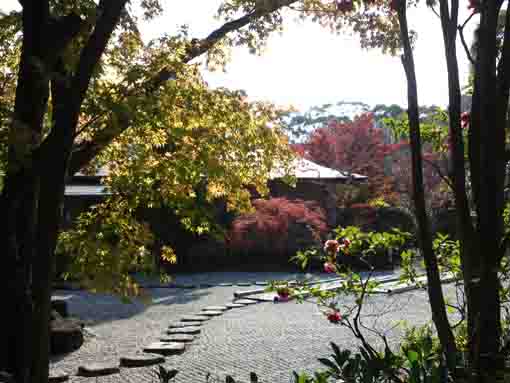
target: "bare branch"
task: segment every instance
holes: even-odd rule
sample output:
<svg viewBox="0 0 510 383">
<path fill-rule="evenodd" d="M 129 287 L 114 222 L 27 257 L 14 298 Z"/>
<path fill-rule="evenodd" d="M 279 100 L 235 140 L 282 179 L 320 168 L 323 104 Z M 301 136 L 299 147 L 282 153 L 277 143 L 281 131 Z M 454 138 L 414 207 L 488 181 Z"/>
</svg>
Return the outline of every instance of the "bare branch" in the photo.
<svg viewBox="0 0 510 383">
<path fill-rule="evenodd" d="M 476 13 L 474 12 L 470 14 L 470 15 L 464 22 L 463 24 L 458 26 L 458 29 L 462 44 L 468 59 L 471 63 L 473 65 L 475 65 L 475 62 L 469 49 L 466 42 L 464 35 L 464 28 L 473 17 Z"/>
<path fill-rule="evenodd" d="M 444 173 L 439 165 L 433 161 L 423 158 L 423 161 L 427 164 L 431 166 L 445 183 L 447 184 L 449 188 L 453 190 L 453 184 L 450 178 L 446 175 Z"/>
</svg>

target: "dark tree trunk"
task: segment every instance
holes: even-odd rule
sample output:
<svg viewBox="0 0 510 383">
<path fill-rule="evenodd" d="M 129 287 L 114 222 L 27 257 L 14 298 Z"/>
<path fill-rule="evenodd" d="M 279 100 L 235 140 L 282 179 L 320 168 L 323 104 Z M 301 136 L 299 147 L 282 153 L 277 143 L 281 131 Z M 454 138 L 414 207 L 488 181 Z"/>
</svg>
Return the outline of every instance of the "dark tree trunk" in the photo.
<svg viewBox="0 0 510 383">
<path fill-rule="evenodd" d="M 469 338 L 473 339 L 475 329 L 476 317 L 480 311 L 479 302 L 480 293 L 478 283 L 472 283 L 480 278 L 479 246 L 478 233 L 474 231 L 466 189 L 466 175 L 464 155 L 464 145 L 461 124 L 461 95 L 456 45 L 459 1 L 455 0 L 451 2 L 451 9 L 447 0 L 440 0 L 440 14 L 447 67 L 449 91 L 449 133 L 451 138 L 450 155 L 452 166 L 453 191 L 456 208 L 456 215 L 459 241 L 461 246 L 462 268 L 467 303 L 468 319 L 468 328 Z M 479 175 L 476 166 L 474 173 Z M 475 196 L 479 192 L 475 187 Z"/>
<path fill-rule="evenodd" d="M 423 169 L 419 114 L 417 90 L 417 85 L 413 55 L 409 37 L 406 10 L 406 0 L 400 0 L 397 9 L 399 19 L 402 43 L 404 51 L 402 62 L 406 73 L 408 89 L 408 116 L 409 120 L 412 162 L 413 194 L 413 199 L 418 226 L 419 245 L 424 257 L 428 282 L 428 294 L 434 323 L 450 370 L 454 371 L 455 367 L 457 350 L 454 337 L 449 324 L 436 257 L 433 250 L 429 219 L 426 210 L 423 182 Z"/>
<path fill-rule="evenodd" d="M 44 63 L 45 49 L 45 27 L 49 19 L 49 6 L 47 0 L 27 3 L 24 7 L 22 21 L 24 33 L 19 71 L 13 120 L 9 132 L 8 168 L 0 203 L 1 211 L 7 218 L 7 229 L 1 232 L 0 240 L 5 249 L 0 282 L 0 288 L 4 310 L 3 325 L 0 331 L 0 370 L 5 370 L 13 374 L 17 383 L 31 382 L 31 363 L 34 354 L 31 346 L 32 336 L 33 304 L 31 282 L 33 275 L 32 260 L 38 256 L 36 249 L 37 223 L 40 178 L 35 170 L 37 159 L 33 157 L 33 150 L 40 142 L 44 116 L 46 111 L 49 90 Z"/>
<path fill-rule="evenodd" d="M 501 330 L 501 311 L 498 273 L 502 256 L 504 250 L 501 245 L 503 233 L 504 183 L 506 162 L 505 157 L 505 132 L 508 101 L 508 76 L 507 72 L 509 48 L 508 33 L 508 17 L 502 55 L 497 72 L 496 68 L 499 51 L 497 40 L 498 22 L 502 1 L 497 0 L 485 3 L 481 10 L 478 49 L 475 68 L 475 83 L 477 87 L 477 104 L 473 105 L 472 113 L 476 120 L 480 122 L 480 128 L 478 148 L 480 171 L 477 178 L 478 198 L 475 202 L 477 206 L 480 243 L 483 247 L 485 253 L 480 255 L 481 271 L 479 283 L 483 297 L 480 301 L 480 311 L 475 329 L 476 335 L 473 341 L 473 367 L 483 382 L 493 382 L 496 378 L 496 371 L 504 366 L 499 357 Z"/>
<path fill-rule="evenodd" d="M 65 73 L 58 54 L 79 30 L 80 20 L 73 16 L 63 18 L 60 26 L 70 28 L 58 36 L 54 36 L 58 44 L 51 38 L 50 33 L 57 33 L 57 23 L 50 23 L 48 0 L 23 2 L 23 43 L 13 122 L 9 132 L 9 147 L 8 168 L 4 188 L 0 197 L 0 208 L 8 220 L 7 230 L 1 232 L 0 239 L 6 248 L 0 278 L 4 320 L 0 336 L 0 369 L 13 374 L 16 383 L 44 383 L 48 382 L 50 299 L 54 265 L 54 253 L 59 227 L 65 180 L 79 113 L 94 70 L 119 19 L 126 0 L 107 2 L 102 0 L 99 5 L 102 11 L 90 38 L 82 51 L 76 73 L 73 77 Z M 53 121 L 52 130 L 41 143 L 42 126 L 48 102 L 50 78 L 52 83 Z"/>
</svg>

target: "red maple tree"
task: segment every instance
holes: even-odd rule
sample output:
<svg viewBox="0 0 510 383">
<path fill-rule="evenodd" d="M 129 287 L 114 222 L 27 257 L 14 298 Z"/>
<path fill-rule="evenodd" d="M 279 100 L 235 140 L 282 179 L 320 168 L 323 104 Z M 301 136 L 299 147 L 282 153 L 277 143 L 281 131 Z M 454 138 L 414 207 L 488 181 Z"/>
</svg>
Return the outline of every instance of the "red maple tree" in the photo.
<svg viewBox="0 0 510 383">
<path fill-rule="evenodd" d="M 391 204 L 403 204 L 410 200 L 411 184 L 411 166 L 409 145 L 408 141 L 403 140 L 395 144 L 389 144 L 385 138 L 385 131 L 375 125 L 372 113 L 367 113 L 357 117 L 351 122 L 345 122 L 331 121 L 326 125 L 313 131 L 305 142 L 293 146 L 296 153 L 305 158 L 325 166 L 342 171 L 361 174 L 368 177 L 368 200 L 380 198 Z M 424 169 L 425 187 L 433 205 L 440 202 L 432 200 L 438 195 L 436 192 L 441 181 L 438 171 L 443 168 L 438 154 L 426 149 L 423 157 L 427 159 Z"/>
</svg>

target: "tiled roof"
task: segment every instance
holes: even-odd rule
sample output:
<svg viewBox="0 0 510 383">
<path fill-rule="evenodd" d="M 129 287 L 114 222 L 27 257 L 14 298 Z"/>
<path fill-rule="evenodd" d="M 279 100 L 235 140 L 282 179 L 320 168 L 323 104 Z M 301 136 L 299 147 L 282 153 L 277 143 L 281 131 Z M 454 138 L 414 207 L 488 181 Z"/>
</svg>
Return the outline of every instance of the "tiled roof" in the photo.
<svg viewBox="0 0 510 383">
<path fill-rule="evenodd" d="M 364 180 L 368 177 L 358 174 L 338 171 L 330 168 L 325 167 L 308 160 L 299 157 L 294 160 L 291 166 L 294 170 L 294 176 L 299 179 L 329 179 L 346 180 L 350 178 L 357 180 Z M 272 179 L 284 177 L 284 170 L 280 169 L 276 169 L 271 175 Z"/>
<path fill-rule="evenodd" d="M 65 190 L 65 196 L 104 196 L 110 194 L 106 190 L 105 185 L 66 185 Z"/>
</svg>

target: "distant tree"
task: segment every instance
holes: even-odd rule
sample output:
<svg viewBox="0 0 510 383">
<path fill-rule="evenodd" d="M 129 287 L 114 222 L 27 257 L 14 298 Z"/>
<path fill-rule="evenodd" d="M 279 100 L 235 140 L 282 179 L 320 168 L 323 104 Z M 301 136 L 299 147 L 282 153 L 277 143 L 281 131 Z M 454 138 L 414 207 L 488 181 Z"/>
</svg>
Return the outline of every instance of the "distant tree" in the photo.
<svg viewBox="0 0 510 383">
<path fill-rule="evenodd" d="M 300 155 L 322 165 L 342 171 L 361 174 L 368 177 L 368 200 L 381 198 L 390 203 L 411 207 L 411 196 L 412 184 L 410 158 L 410 151 L 406 121 L 401 119 L 391 121 L 393 125 L 388 124 L 388 128 L 397 137 L 403 137 L 394 144 L 386 143 L 384 130 L 375 126 L 373 113 L 366 113 L 347 122 L 340 122 L 333 120 L 314 130 L 305 142 L 293 145 L 294 150 Z M 429 207 L 443 205 L 445 196 L 439 189 L 444 171 L 444 166 L 439 152 L 435 151 L 433 145 L 428 145 L 424 151 L 425 188 L 427 192 Z"/>
</svg>

